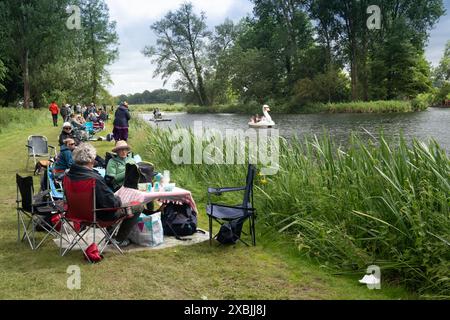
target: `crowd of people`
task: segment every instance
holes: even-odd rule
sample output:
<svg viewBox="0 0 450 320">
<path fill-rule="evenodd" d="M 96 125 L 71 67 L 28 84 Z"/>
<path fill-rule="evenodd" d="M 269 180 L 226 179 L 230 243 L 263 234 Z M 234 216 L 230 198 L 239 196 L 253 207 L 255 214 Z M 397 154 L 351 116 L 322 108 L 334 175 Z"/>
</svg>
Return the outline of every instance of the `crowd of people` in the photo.
<svg viewBox="0 0 450 320">
<path fill-rule="evenodd" d="M 77 104 L 75 105 L 66 104 L 62 103 L 60 108 L 54 100 L 49 107 L 49 111 L 52 113 L 53 124 L 56 128 L 58 125 L 58 116 L 60 115 L 63 122 L 68 122 L 72 117 L 74 115 L 82 117 L 85 121 L 97 123 L 98 122 L 106 122 L 109 118 L 108 108 L 105 104 L 101 107 L 98 107 L 94 102 L 89 105 L 90 106 Z M 114 110 L 114 106 L 111 106 L 111 112 L 115 111 Z"/>
<path fill-rule="evenodd" d="M 114 128 L 112 136 L 116 143 L 112 151 L 112 157 L 106 165 L 105 161 L 102 157 L 98 156 L 95 148 L 87 142 L 89 135 L 86 122 L 103 122 L 109 119 L 106 107 L 99 108 L 93 103 L 89 106 L 76 105 L 73 109 L 71 105 L 63 105 L 61 108 L 53 101 L 49 108 L 52 114 L 54 127 L 58 126 L 57 120 L 60 113 L 64 123 L 59 138 L 60 152 L 56 158 L 53 170 L 53 176 L 56 180 L 62 182 L 65 175 L 74 180 L 94 178 L 96 182 L 96 202 L 97 208 L 119 208 L 105 213 L 99 213 L 99 219 L 105 221 L 115 220 L 126 212 L 119 209 L 122 205 L 120 199 L 114 195 L 114 192 L 121 188 L 125 181 L 126 164 L 135 162 L 131 155 L 131 148 L 128 144 L 128 128 L 131 117 L 126 102 L 122 102 L 115 112 Z M 130 244 L 128 236 L 143 209 L 139 207 L 134 209 L 135 216 L 122 224 L 116 237 L 117 244 L 123 248 Z M 106 167 L 106 176 L 101 176 L 94 168 L 97 167 Z M 43 190 L 47 189 L 46 174 L 40 184 Z"/>
</svg>

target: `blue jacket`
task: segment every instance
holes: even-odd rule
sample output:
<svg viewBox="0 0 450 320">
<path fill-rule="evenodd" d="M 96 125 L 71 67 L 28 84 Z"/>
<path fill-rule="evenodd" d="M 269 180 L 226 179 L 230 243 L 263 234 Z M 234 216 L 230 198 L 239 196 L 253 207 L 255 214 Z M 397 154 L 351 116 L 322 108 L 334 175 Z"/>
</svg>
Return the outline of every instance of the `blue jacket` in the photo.
<svg viewBox="0 0 450 320">
<path fill-rule="evenodd" d="M 55 169 L 58 170 L 65 170 L 70 169 L 73 163 L 72 152 L 66 145 L 61 146 L 61 151 L 58 156 L 57 161 L 55 165 Z"/>
<path fill-rule="evenodd" d="M 120 106 L 117 110 L 115 114 L 114 127 L 117 127 L 128 128 L 129 126 L 128 122 L 131 118 L 128 108 L 124 107 L 125 106 Z"/>
</svg>

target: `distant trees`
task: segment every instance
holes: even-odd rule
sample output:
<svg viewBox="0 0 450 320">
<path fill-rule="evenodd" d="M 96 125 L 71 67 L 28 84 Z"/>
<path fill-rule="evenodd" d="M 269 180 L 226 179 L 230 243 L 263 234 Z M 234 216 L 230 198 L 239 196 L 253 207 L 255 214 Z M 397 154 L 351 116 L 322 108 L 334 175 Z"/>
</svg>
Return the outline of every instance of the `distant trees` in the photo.
<svg viewBox="0 0 450 320">
<path fill-rule="evenodd" d="M 182 103 L 185 99 L 185 93 L 178 91 L 171 91 L 163 89 L 159 89 L 151 92 L 147 90 L 142 93 L 138 93 L 126 95 L 121 95 L 116 98 L 116 102 L 118 103 L 122 101 L 126 101 L 131 104 L 153 104 L 157 103 L 166 104 Z"/>
<path fill-rule="evenodd" d="M 437 87 L 441 87 L 445 82 L 450 82 L 450 39 L 446 44 L 445 51 L 444 49 L 444 54 L 438 66 L 434 71 L 434 76 L 435 84 Z"/>
<path fill-rule="evenodd" d="M 434 104 L 441 104 L 445 100 L 450 100 L 450 41 L 448 41 L 445 48 L 443 56 L 438 66 L 434 71 L 433 77 L 434 79 L 434 84 L 436 87 L 436 92 L 434 100 Z"/>
</svg>

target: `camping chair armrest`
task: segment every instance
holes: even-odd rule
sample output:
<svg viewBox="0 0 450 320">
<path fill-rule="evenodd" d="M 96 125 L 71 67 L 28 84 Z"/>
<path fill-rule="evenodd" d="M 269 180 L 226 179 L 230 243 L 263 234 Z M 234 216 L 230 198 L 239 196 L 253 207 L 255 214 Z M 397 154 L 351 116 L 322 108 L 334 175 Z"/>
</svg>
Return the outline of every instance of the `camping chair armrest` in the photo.
<svg viewBox="0 0 450 320">
<path fill-rule="evenodd" d="M 245 187 L 228 187 L 226 188 L 208 188 L 208 194 L 222 195 L 222 193 L 232 192 L 243 191 L 247 188 Z"/>
<path fill-rule="evenodd" d="M 48 145 L 48 147 L 54 150 L 56 149 L 54 146 Z"/>
<path fill-rule="evenodd" d="M 256 211 L 256 208 L 247 208 L 240 206 L 233 206 L 221 204 L 215 203 L 210 203 L 210 205 L 214 206 L 227 207 L 225 208 L 239 209 L 243 210 L 252 211 L 252 212 Z"/>
<path fill-rule="evenodd" d="M 27 145 L 25 146 L 29 149 L 33 149 L 33 147 L 31 146 Z"/>
</svg>

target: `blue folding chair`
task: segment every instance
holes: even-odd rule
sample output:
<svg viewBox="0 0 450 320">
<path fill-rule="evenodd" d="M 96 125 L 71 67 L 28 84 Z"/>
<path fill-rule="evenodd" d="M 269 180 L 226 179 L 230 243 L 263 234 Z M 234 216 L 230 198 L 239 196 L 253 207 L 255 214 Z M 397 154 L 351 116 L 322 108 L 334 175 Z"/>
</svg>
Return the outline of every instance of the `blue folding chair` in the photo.
<svg viewBox="0 0 450 320">
<path fill-rule="evenodd" d="M 91 122 L 86 122 L 85 125 L 86 131 L 91 135 L 95 134 L 94 133 L 94 124 Z"/>
<path fill-rule="evenodd" d="M 50 192 L 50 196 L 52 200 L 53 201 L 58 200 L 62 200 L 64 199 L 64 195 L 63 191 L 62 186 L 57 186 L 55 182 L 54 168 L 51 165 L 47 170 L 47 180 L 48 186 L 47 184 L 48 189 Z"/>
</svg>

